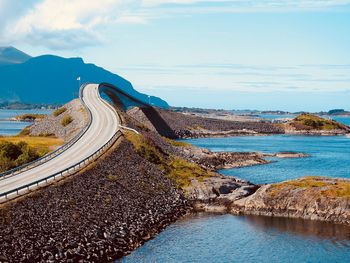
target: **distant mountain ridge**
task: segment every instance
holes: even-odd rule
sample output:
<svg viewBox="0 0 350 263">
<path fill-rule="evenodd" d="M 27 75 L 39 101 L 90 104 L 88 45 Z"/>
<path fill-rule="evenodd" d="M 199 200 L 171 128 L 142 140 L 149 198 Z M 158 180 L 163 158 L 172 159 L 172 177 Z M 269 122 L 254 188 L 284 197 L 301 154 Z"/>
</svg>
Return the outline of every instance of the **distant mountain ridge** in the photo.
<svg viewBox="0 0 350 263">
<path fill-rule="evenodd" d="M 0 47 L 0 65 L 5 65 L 14 64 L 23 63 L 30 59 L 32 57 L 27 54 L 15 48 L 10 46 L 11 47 Z"/>
<path fill-rule="evenodd" d="M 26 103 L 47 104 L 64 103 L 78 96 L 79 87 L 77 77 L 81 76 L 81 83 L 88 82 L 96 83 L 107 82 L 116 86 L 131 95 L 145 102 L 149 101 L 148 95 L 139 92 L 135 90 L 130 82 L 121 77 L 93 64 L 85 64 L 82 58 L 66 58 L 50 55 L 44 55 L 27 59 L 22 63 L 12 63 L 0 65 L 0 101 L 18 101 Z M 152 96 L 151 101 L 153 105 L 166 108 L 170 106 L 163 100 L 157 97 Z M 21 59 L 25 59 L 24 55 Z"/>
</svg>

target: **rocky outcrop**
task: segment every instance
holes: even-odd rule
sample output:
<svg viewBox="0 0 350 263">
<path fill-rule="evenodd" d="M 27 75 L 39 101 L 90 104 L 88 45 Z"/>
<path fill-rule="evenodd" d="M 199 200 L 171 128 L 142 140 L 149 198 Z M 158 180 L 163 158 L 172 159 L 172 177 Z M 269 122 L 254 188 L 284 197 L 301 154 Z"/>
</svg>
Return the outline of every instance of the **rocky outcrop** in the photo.
<svg viewBox="0 0 350 263">
<path fill-rule="evenodd" d="M 53 136 L 64 139 L 65 141 L 69 141 L 71 139 L 76 135 L 87 125 L 88 121 L 88 117 L 87 113 L 80 100 L 76 99 L 68 103 L 63 106 L 66 110 L 58 116 L 50 115 L 38 122 L 33 123 L 29 128 L 28 127 L 30 135 L 37 136 Z M 61 122 L 64 117 L 69 116 L 74 120 L 66 126 L 62 126 Z"/>
<path fill-rule="evenodd" d="M 261 187 L 253 194 L 245 198 L 234 201 L 229 209 L 230 212 L 236 214 L 249 214 L 269 216 L 297 218 L 326 221 L 350 225 L 350 180 L 320 177 L 308 177 L 290 181 L 284 182 L 277 184 L 265 185 Z"/>
<path fill-rule="evenodd" d="M 283 129 L 286 134 L 301 135 L 329 136 L 344 135 L 350 133 L 350 127 L 336 121 L 311 114 L 302 114 L 291 120 L 286 123 L 276 125 Z"/>
<path fill-rule="evenodd" d="M 259 187 L 255 185 L 243 180 L 237 179 L 233 177 L 229 177 L 217 175 L 217 176 L 206 178 L 200 181 L 197 180 L 193 180 L 191 186 L 185 188 L 186 196 L 191 203 L 195 211 L 200 212 L 200 211 L 211 212 L 229 212 L 229 208 L 231 203 L 235 201 L 250 195 L 254 193 Z"/>
<path fill-rule="evenodd" d="M 208 169 L 216 171 L 217 170 L 226 169 L 237 168 L 256 165 L 267 164 L 272 162 L 271 160 L 267 160 L 266 157 L 289 158 L 303 158 L 311 156 L 308 154 L 296 152 L 283 152 L 273 153 L 247 152 L 213 152 L 207 149 L 197 147 L 190 145 L 186 146 L 181 146 L 182 150 L 181 153 L 187 158 L 194 161 Z"/>
</svg>

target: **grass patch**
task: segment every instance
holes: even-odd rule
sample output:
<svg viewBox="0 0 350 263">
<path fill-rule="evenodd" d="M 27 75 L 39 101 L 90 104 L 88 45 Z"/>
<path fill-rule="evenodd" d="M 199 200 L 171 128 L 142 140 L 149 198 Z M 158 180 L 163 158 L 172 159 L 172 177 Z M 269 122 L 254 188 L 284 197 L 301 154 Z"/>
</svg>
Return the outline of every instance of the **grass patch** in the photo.
<svg viewBox="0 0 350 263">
<path fill-rule="evenodd" d="M 151 139 L 144 136 L 136 134 L 132 132 L 126 132 L 125 136 L 133 145 L 137 153 L 149 161 L 159 166 L 174 183 L 180 188 L 185 188 L 191 185 L 192 180 L 195 179 L 201 182 L 203 179 L 214 175 L 198 165 L 181 158 L 172 156 L 172 157 L 167 156 L 153 143 Z"/>
<path fill-rule="evenodd" d="M 168 143 L 176 147 L 186 147 L 191 146 L 190 144 L 185 142 L 173 140 L 165 137 L 163 137 Z"/>
<path fill-rule="evenodd" d="M 21 121 L 28 121 L 30 122 L 43 120 L 47 115 L 45 114 L 22 114 L 24 115 L 19 115 L 15 117 L 16 120 Z"/>
<path fill-rule="evenodd" d="M 64 107 L 62 107 L 57 109 L 53 112 L 53 116 L 57 117 L 58 116 L 65 112 L 67 109 Z"/>
<path fill-rule="evenodd" d="M 61 123 L 62 126 L 65 127 L 69 125 L 73 120 L 73 118 L 69 115 L 67 115 L 63 117 L 60 123 Z"/>
<path fill-rule="evenodd" d="M 335 198 L 350 198 L 350 181 L 345 180 L 328 178 L 322 177 L 307 177 L 296 180 L 284 182 L 272 185 L 270 189 L 270 195 L 275 196 L 278 194 L 283 192 L 288 189 L 296 189 L 301 188 L 306 191 L 311 190 L 309 189 L 315 190 L 311 193 L 316 194 L 316 192 L 319 196 Z"/>
<path fill-rule="evenodd" d="M 198 165 L 194 163 L 189 162 L 186 160 L 177 157 L 173 157 L 171 161 L 167 163 L 167 165 L 166 170 L 169 177 L 171 179 L 175 182 L 177 186 L 181 188 L 185 188 L 190 186 L 193 179 L 195 179 L 199 181 L 203 181 L 203 179 L 213 176 L 213 173 L 207 171 Z"/>
<path fill-rule="evenodd" d="M 133 132 L 127 132 L 126 131 L 125 136 L 133 145 L 136 150 L 137 153 L 151 162 L 160 165 L 164 163 L 164 160 L 162 155 L 159 149 L 158 149 L 153 145 L 152 141 L 139 134 L 137 134 Z"/>
<path fill-rule="evenodd" d="M 310 129 L 317 130 L 330 130 L 341 129 L 345 129 L 345 126 L 335 121 L 323 118 L 320 117 L 312 114 L 302 114 L 292 120 L 291 125 L 295 127 L 296 129 L 301 130 L 312 130 Z"/>
<path fill-rule="evenodd" d="M 17 144 L 20 142 L 24 142 L 29 145 L 28 146 L 32 148 L 41 156 L 45 154 L 63 144 L 63 140 L 57 138 L 49 137 L 28 136 L 11 136 L 7 137 L 0 137 L 0 143 L 4 142 L 8 142 L 12 143 Z"/>
</svg>

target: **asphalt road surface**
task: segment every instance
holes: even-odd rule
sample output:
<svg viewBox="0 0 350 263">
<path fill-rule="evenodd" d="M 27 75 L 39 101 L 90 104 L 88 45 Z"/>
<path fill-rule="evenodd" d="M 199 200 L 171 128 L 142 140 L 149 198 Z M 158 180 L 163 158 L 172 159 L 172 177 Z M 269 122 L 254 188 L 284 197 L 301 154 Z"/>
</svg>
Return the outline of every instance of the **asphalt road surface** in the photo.
<svg viewBox="0 0 350 263">
<path fill-rule="evenodd" d="M 0 194 L 17 188 L 66 169 L 78 163 L 98 150 L 111 139 L 114 134 L 119 130 L 119 118 L 116 112 L 105 104 L 99 96 L 97 84 L 88 84 L 83 91 L 83 100 L 92 113 L 92 122 L 90 127 L 80 139 L 73 145 L 61 154 L 46 162 L 34 168 L 4 179 L 0 180 Z"/>
</svg>

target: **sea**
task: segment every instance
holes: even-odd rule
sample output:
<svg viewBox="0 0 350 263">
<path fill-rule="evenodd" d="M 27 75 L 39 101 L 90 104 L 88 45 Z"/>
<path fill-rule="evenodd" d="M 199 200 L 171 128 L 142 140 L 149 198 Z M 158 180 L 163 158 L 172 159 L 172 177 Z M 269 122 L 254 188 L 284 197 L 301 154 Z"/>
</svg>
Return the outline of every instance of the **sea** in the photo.
<svg viewBox="0 0 350 263">
<path fill-rule="evenodd" d="M 270 262 L 286 263 L 291 262 L 313 262 L 317 263 L 330 262 L 350 262 L 350 227 L 328 223 L 297 219 L 275 218 L 259 216 L 237 216 L 225 214 L 204 214 L 188 215 L 167 228 L 153 239 L 147 242 L 131 254 L 123 258 L 120 262 L 214 262 Z M 350 178 L 350 137 L 342 136 L 327 137 L 317 136 L 304 136 L 272 135 L 270 136 L 253 136 L 218 138 L 206 138 L 185 140 L 186 142 L 215 151 L 256 151 L 270 153 L 282 151 L 291 151 L 307 153 L 310 157 L 294 159 L 283 159 L 271 158 L 272 163 L 263 165 L 234 169 L 220 170 L 222 174 L 238 177 L 258 184 L 279 182 L 308 175 L 318 175 L 343 178 Z M 350 117 L 336 117 L 337 120 L 350 126 Z"/>
<path fill-rule="evenodd" d="M 22 129 L 31 124 L 30 122 L 13 121 L 11 119 L 19 115 L 28 114 L 49 114 L 53 111 L 51 110 L 40 109 L 22 110 L 14 110 L 0 109 L 0 136 L 12 136 L 18 134 Z"/>
</svg>

